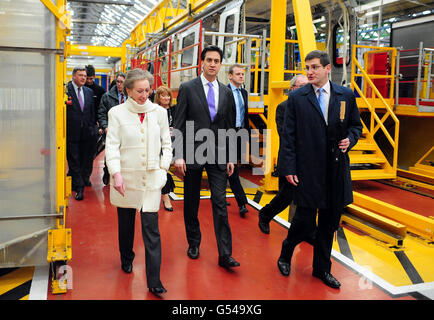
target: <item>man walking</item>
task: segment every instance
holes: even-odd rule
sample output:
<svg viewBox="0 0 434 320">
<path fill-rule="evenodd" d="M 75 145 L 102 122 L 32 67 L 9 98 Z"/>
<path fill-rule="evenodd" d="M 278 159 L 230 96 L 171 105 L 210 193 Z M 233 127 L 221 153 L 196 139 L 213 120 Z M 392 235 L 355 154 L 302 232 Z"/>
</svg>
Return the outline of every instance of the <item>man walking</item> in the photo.
<svg viewBox="0 0 434 320">
<path fill-rule="evenodd" d="M 237 133 L 238 132 L 243 129 L 248 132 L 249 128 L 248 109 L 248 92 L 243 88 L 241 86 L 244 82 L 245 71 L 241 65 L 236 64 L 229 67 L 229 75 L 228 75 L 230 82 L 228 86 L 231 90 L 233 94 L 236 108 L 236 119 L 235 124 Z M 234 173 L 228 178 L 230 186 L 238 205 L 241 217 L 245 217 L 245 214 L 249 211 L 246 207 L 247 199 L 243 188 L 240 181 L 238 164 L 234 163 Z M 237 140 L 237 161 L 241 160 L 242 147 L 241 145 L 244 141 Z"/>
<path fill-rule="evenodd" d="M 90 173 L 88 169 L 92 167 L 93 157 L 93 152 L 96 141 L 96 135 L 95 128 L 96 122 L 93 93 L 92 90 L 84 86 L 86 81 L 86 71 L 85 67 L 75 67 L 73 70 L 72 79 L 67 86 L 67 94 L 71 103 L 68 105 L 66 118 L 67 126 L 67 158 L 69 170 L 72 180 L 72 190 L 76 191 L 75 200 L 83 200 L 84 196 L 84 185 L 90 185 Z"/>
<path fill-rule="evenodd" d="M 181 84 L 177 99 L 177 107 L 174 122 L 174 132 L 175 166 L 179 174 L 184 177 L 184 219 L 187 239 L 189 246 L 187 254 L 191 259 L 197 259 L 199 255 L 199 249 L 201 241 L 201 235 L 198 216 L 201 182 L 203 169 L 206 170 L 210 187 L 214 228 L 218 250 L 218 264 L 226 269 L 241 265 L 232 256 L 232 238 L 228 218 L 226 202 L 226 189 L 227 177 L 233 173 L 234 164 L 227 159 L 226 138 L 222 143 L 217 142 L 218 133 L 219 129 L 227 130 L 235 127 L 235 109 L 233 96 L 229 88 L 218 81 L 217 76 L 222 64 L 223 52 L 218 46 L 208 46 L 201 52 L 202 75 L 196 78 Z M 210 139 L 206 141 L 207 147 L 203 159 L 197 159 L 197 154 L 202 148 L 202 143 L 194 138 L 186 137 L 187 131 L 193 131 L 195 138 L 200 131 L 210 133 L 215 139 L 214 144 Z M 182 155 L 178 154 L 181 147 L 183 151 Z M 178 132 L 183 136 L 177 137 Z M 195 159 L 190 159 L 192 154 Z"/>
<path fill-rule="evenodd" d="M 281 254 L 278 260 L 278 267 L 283 276 L 289 276 L 291 259 L 295 247 L 311 233 L 314 227 L 318 209 L 318 223 L 314 245 L 313 270 L 312 275 L 320 279 L 327 285 L 333 288 L 340 288 L 340 283 L 331 273 L 331 262 L 330 258 L 333 241 L 333 235 L 339 226 L 340 216 L 344 207 L 353 201 L 348 152 L 357 142 L 362 131 L 362 127 L 354 93 L 348 88 L 340 86 L 329 81 L 329 76 L 331 69 L 330 59 L 327 53 L 316 50 L 311 52 L 305 57 L 306 71 L 309 84 L 290 94 L 286 111 L 282 143 L 281 160 L 286 165 L 282 167 L 282 173 L 295 188 L 294 199 L 297 209 L 288 232 L 287 238 L 283 241 Z M 330 176 L 331 171 L 334 167 L 334 160 L 343 158 L 341 170 L 338 178 Z M 337 128 L 341 129 L 341 137 L 333 141 Z"/>
<path fill-rule="evenodd" d="M 279 189 L 278 193 L 270 202 L 259 211 L 259 222 L 258 224 L 261 231 L 266 234 L 270 234 L 270 221 L 292 203 L 293 197 L 293 187 L 286 179 L 286 177 L 280 174 L 282 164 L 280 155 L 281 149 L 280 147 L 277 162 L 277 171 L 279 174 Z M 283 127 L 285 111 L 287 106 L 287 99 L 277 106 L 276 111 L 276 122 L 279 139 L 281 142 L 283 138 Z M 290 91 L 293 91 L 309 83 L 307 77 L 302 74 L 298 74 L 291 79 L 290 84 Z"/>
</svg>

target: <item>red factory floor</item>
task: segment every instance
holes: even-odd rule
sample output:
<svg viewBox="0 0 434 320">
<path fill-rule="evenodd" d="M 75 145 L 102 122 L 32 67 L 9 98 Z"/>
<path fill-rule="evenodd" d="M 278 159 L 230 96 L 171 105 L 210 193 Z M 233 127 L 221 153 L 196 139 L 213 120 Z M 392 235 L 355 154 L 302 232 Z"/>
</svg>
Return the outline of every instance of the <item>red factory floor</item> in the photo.
<svg viewBox="0 0 434 320">
<path fill-rule="evenodd" d="M 217 250 L 212 221 L 210 200 L 206 199 L 201 200 L 199 211 L 202 235 L 199 260 L 191 260 L 186 256 L 187 246 L 183 218 L 183 201 L 172 201 L 174 212 L 165 211 L 162 205 L 159 214 L 159 224 L 162 242 L 162 258 L 161 279 L 168 292 L 163 295 L 163 299 L 176 300 L 228 299 L 243 300 L 369 300 L 414 299 L 411 295 L 394 297 L 375 285 L 368 288 L 360 285 L 362 277 L 333 258 L 332 273 L 342 284 L 339 290 L 327 287 L 318 279 L 311 276 L 312 268 L 312 246 L 303 242 L 294 252 L 290 277 L 283 277 L 279 272 L 276 264 L 287 230 L 280 224 L 272 221 L 270 235 L 262 234 L 258 228 L 258 210 L 248 205 L 249 211 L 245 218 L 241 218 L 234 198 L 228 198 L 228 211 L 233 240 L 233 256 L 242 265 L 230 272 L 217 265 Z M 71 196 L 66 222 L 66 226 L 72 229 L 72 259 L 68 264 L 72 269 L 73 286 L 66 294 L 56 295 L 48 294 L 48 300 L 106 300 L 110 299 L 128 300 L 157 299 L 147 291 L 145 272 L 145 258 L 144 247 L 140 229 L 140 219 L 136 218 L 136 228 L 134 250 L 136 254 L 131 275 L 121 271 L 117 240 L 117 219 L 116 208 L 109 203 L 109 186 L 103 186 L 101 181 L 102 161 L 101 154 L 96 160 L 93 174 L 91 178 L 92 187 L 86 187 L 83 201 L 77 201 Z"/>
</svg>

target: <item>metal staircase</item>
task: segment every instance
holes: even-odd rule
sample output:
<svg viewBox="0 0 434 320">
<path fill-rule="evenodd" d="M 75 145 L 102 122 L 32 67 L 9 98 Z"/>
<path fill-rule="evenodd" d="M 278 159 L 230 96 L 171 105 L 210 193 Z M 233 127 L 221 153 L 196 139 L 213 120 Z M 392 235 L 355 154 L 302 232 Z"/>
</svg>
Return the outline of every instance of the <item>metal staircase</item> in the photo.
<svg viewBox="0 0 434 320">
<path fill-rule="evenodd" d="M 354 180 L 392 179 L 396 177 L 397 169 L 397 161 L 399 129 L 399 122 L 390 105 L 390 100 L 383 97 L 375 85 L 373 79 L 389 79 L 390 83 L 390 91 L 389 95 L 393 97 L 394 63 L 396 56 L 396 48 L 391 48 L 353 45 L 351 86 L 360 96 L 358 105 L 361 112 L 368 113 L 368 117 L 363 118 L 368 120 L 366 124 L 362 119 L 363 127 L 363 132 L 358 142 L 349 153 L 350 159 L 352 181 Z M 367 67 L 367 59 L 365 59 L 365 67 L 362 67 L 356 57 L 357 49 L 362 49 L 366 51 L 364 55 L 365 57 L 371 54 L 382 53 L 386 52 L 390 55 L 390 59 L 392 66 L 390 75 L 386 75 L 368 74 Z M 377 133 L 385 136 L 393 150 L 393 155 L 390 163 L 383 152 L 375 139 Z M 385 121 L 390 118 L 393 122 L 394 132 L 391 134 L 385 125 Z M 360 87 L 356 80 L 357 76 L 363 79 L 363 83 Z M 369 87 L 372 97 L 367 97 L 367 87 Z"/>
</svg>

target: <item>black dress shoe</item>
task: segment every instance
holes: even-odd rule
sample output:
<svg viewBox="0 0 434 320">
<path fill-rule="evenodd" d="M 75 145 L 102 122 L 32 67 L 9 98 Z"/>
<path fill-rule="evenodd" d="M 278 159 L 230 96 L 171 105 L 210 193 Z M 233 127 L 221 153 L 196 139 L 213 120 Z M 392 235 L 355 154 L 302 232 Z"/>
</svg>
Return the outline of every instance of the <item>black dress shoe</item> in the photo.
<svg viewBox="0 0 434 320">
<path fill-rule="evenodd" d="M 258 224 L 260 229 L 263 233 L 268 234 L 270 233 L 270 228 L 268 219 L 266 219 L 259 211 L 259 222 Z"/>
<path fill-rule="evenodd" d="M 290 272 L 290 264 L 279 259 L 277 263 L 279 270 L 283 276 L 289 276 Z"/>
<path fill-rule="evenodd" d="M 197 259 L 199 256 L 199 247 L 189 247 L 187 253 L 188 257 L 190 257 L 192 259 Z"/>
<path fill-rule="evenodd" d="M 131 273 L 132 271 L 132 263 L 122 263 L 121 266 L 122 270 L 126 273 Z"/>
<path fill-rule="evenodd" d="M 314 270 L 312 274 L 313 276 L 318 278 L 322 280 L 326 285 L 332 288 L 338 289 L 341 285 L 337 279 L 333 277 L 330 273 L 323 271 L 324 272 L 319 272 Z"/>
<path fill-rule="evenodd" d="M 240 206 L 240 216 L 244 218 L 246 213 L 248 212 L 248 210 L 245 205 L 241 205 L 243 206 Z"/>
<path fill-rule="evenodd" d="M 227 204 L 225 205 L 230 206 L 230 203 L 228 202 L 225 203 Z"/>
<path fill-rule="evenodd" d="M 79 201 L 83 200 L 84 197 L 83 190 L 81 189 L 77 191 L 75 197 L 75 199 Z"/>
<path fill-rule="evenodd" d="M 155 295 L 158 296 L 163 293 L 167 292 L 167 290 L 162 286 L 160 287 L 155 287 L 149 288 L 149 291 Z"/>
<path fill-rule="evenodd" d="M 220 256 L 218 261 L 218 265 L 227 269 L 240 266 L 240 263 L 239 263 L 234 259 L 231 257 L 222 257 Z"/>
</svg>

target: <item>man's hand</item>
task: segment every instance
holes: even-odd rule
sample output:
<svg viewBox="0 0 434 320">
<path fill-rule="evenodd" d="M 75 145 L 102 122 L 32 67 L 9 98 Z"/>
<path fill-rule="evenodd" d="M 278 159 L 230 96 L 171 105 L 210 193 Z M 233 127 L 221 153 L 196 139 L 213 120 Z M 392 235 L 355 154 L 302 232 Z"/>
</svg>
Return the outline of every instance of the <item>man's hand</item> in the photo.
<svg viewBox="0 0 434 320">
<path fill-rule="evenodd" d="M 227 170 L 226 170 L 229 177 L 233 174 L 234 170 L 234 164 L 230 162 L 228 163 L 227 164 Z"/>
<path fill-rule="evenodd" d="M 183 176 L 185 176 L 186 166 L 185 160 L 180 158 L 180 159 L 175 160 L 174 165 L 178 173 L 182 175 Z"/>
<path fill-rule="evenodd" d="M 295 186 L 297 186 L 299 182 L 297 175 L 287 175 L 286 178 L 289 183 Z"/>
<path fill-rule="evenodd" d="M 125 194 L 125 185 L 122 177 L 120 172 L 116 172 L 118 173 L 115 173 L 113 177 L 114 177 L 114 186 L 115 190 L 117 190 L 124 198 Z"/>
<path fill-rule="evenodd" d="M 105 134 L 107 134 L 108 128 L 103 129 L 105 130 Z"/>
<path fill-rule="evenodd" d="M 349 138 L 347 138 L 342 140 L 341 140 L 338 145 L 339 149 L 344 153 L 346 152 L 350 144 L 350 142 Z"/>
</svg>

